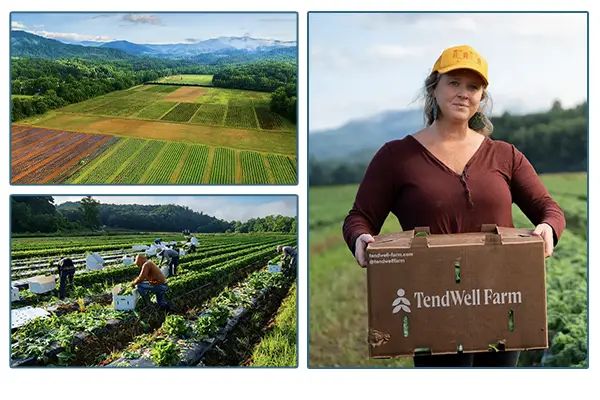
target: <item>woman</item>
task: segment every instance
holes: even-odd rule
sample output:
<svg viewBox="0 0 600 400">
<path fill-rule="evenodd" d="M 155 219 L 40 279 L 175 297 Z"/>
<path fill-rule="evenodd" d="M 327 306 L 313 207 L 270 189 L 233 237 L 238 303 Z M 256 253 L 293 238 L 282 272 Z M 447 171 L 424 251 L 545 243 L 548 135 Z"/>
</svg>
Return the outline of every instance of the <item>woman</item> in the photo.
<svg viewBox="0 0 600 400">
<path fill-rule="evenodd" d="M 372 160 L 359 187 L 355 202 L 343 225 L 344 238 L 359 264 L 366 268 L 366 247 L 379 232 L 390 211 L 395 215 L 404 230 L 410 230 L 417 226 L 428 226 L 432 234 L 445 234 L 481 231 L 481 224 L 494 224 L 504 227 L 514 227 L 511 206 L 514 201 L 535 226 L 534 234 L 542 237 L 545 243 L 545 256 L 549 258 L 566 225 L 563 211 L 550 196 L 529 161 L 511 144 L 489 139 L 493 126 L 482 111 L 489 98 L 487 62 L 470 46 L 459 46 L 444 50 L 425 82 L 425 128 L 400 140 L 391 141 L 382 146 Z M 415 366 L 516 366 L 520 352 L 419 356 L 414 358 Z"/>
</svg>

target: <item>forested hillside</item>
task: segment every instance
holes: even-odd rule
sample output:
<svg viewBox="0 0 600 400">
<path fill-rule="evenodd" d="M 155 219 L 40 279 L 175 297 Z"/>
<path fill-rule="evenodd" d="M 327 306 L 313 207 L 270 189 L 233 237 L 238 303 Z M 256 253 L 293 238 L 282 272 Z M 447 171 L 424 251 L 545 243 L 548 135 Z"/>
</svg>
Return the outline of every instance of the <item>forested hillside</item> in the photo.
<svg viewBox="0 0 600 400">
<path fill-rule="evenodd" d="M 60 233 L 79 230 L 115 229 L 122 230 L 172 232 L 179 232 L 185 229 L 198 233 L 223 233 L 234 232 L 238 233 L 261 232 L 296 232 L 296 218 L 277 215 L 251 219 L 245 222 L 237 221 L 227 221 L 178 205 L 126 205 L 102 204 L 91 198 L 85 198 L 80 202 L 68 202 L 55 206 L 53 196 L 11 196 L 12 233 Z"/>
</svg>

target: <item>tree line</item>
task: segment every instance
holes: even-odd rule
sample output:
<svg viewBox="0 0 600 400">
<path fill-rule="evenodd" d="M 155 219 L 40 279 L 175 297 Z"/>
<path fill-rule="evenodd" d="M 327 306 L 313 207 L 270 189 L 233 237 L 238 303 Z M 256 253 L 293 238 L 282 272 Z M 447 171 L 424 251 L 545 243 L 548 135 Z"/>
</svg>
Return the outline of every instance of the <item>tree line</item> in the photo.
<svg viewBox="0 0 600 400">
<path fill-rule="evenodd" d="M 228 66 L 213 75 L 213 85 L 224 88 L 232 88 L 249 90 L 267 92 L 273 92 L 280 87 L 292 82 L 296 82 L 297 70 L 297 65 L 293 62 L 284 62 L 264 61 L 236 66 Z"/>
<path fill-rule="evenodd" d="M 518 115 L 513 115 L 507 112 L 500 116 L 490 118 L 495 128 L 491 139 L 505 141 L 512 144 L 525 155 L 535 168 L 537 173 L 582 172 L 587 171 L 588 159 L 587 155 L 588 147 L 588 128 L 587 101 L 571 109 L 564 109 L 558 101 L 547 112 Z M 309 167 L 309 186 L 316 186 L 360 183 L 369 164 L 349 161 L 322 161 L 310 160 Z"/>
<path fill-rule="evenodd" d="M 121 230 L 143 231 L 180 232 L 187 229 L 194 233 L 232 233 L 271 232 L 296 233 L 297 225 L 296 218 L 278 215 L 251 219 L 245 222 L 237 221 L 227 221 L 178 205 L 126 205 L 102 204 L 90 196 L 84 197 L 78 202 L 67 202 L 56 206 L 52 196 L 11 196 L 11 233 L 54 233 L 61 234 L 76 231 Z"/>
</svg>

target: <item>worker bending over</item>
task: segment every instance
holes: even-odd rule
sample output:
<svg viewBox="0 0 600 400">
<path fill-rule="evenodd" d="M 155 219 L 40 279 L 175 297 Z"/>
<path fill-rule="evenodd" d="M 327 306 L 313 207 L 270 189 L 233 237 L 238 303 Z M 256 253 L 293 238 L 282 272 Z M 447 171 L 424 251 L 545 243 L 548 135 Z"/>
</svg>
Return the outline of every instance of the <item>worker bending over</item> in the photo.
<svg viewBox="0 0 600 400">
<path fill-rule="evenodd" d="M 135 259 L 135 263 L 141 270 L 139 276 L 132 282 L 132 286 L 136 287 L 136 288 L 144 301 L 145 305 L 150 305 L 150 300 L 147 292 L 151 292 L 156 295 L 157 303 L 161 308 L 169 309 L 169 304 L 164 301 L 165 294 L 168 289 L 168 287 L 166 279 L 159 267 L 151 261 L 148 260 L 144 254 L 138 254 Z"/>
</svg>

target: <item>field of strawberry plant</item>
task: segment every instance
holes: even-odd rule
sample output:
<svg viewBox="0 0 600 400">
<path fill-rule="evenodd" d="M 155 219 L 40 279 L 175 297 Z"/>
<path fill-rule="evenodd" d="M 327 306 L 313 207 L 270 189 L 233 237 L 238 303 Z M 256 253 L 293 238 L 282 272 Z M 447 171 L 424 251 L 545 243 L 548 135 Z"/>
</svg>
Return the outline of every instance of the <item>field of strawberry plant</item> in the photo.
<svg viewBox="0 0 600 400">
<path fill-rule="evenodd" d="M 310 212 L 309 217 L 310 238 L 309 275 L 309 365 L 317 367 L 385 367 L 412 366 L 412 358 L 400 358 L 388 360 L 369 359 L 365 329 L 367 317 L 365 270 L 357 266 L 342 237 L 340 227 L 352 205 L 357 189 L 356 185 L 311 188 L 309 195 Z M 547 260 L 547 298 L 548 328 L 550 347 L 545 351 L 525 351 L 520 354 L 519 366 L 587 366 L 588 352 L 588 305 L 587 173 L 573 174 L 550 174 L 541 176 L 543 182 L 564 212 L 567 220 L 567 227 L 552 257 Z M 513 209 L 514 222 L 516 226 L 532 229 L 533 225 L 515 205 Z M 401 229 L 396 218 L 391 213 L 383 227 L 382 233 L 391 233 Z"/>
<path fill-rule="evenodd" d="M 13 238 L 11 274 L 13 287 L 19 288 L 19 299 L 12 302 L 13 311 L 25 306 L 46 310 L 47 317 L 33 319 L 20 326 L 12 327 L 11 366 L 200 366 L 247 365 L 264 341 L 279 343 L 272 338 L 282 302 L 294 302 L 293 318 L 285 317 L 286 341 L 279 344 L 285 357 L 271 362 L 284 366 L 296 366 L 296 352 L 289 345 L 296 342 L 295 333 L 295 270 L 286 267 L 288 260 L 281 261 L 275 250 L 276 245 L 296 245 L 296 236 L 289 234 L 198 234 L 199 245 L 195 253 L 181 255 L 177 276 L 167 276 L 169 310 L 158 308 L 155 303 L 147 305 L 140 299 L 133 311 L 115 310 L 111 291 L 116 285 L 129 283 L 140 273 L 137 266 L 123 264 L 123 256 L 136 254 L 132 246 L 151 243 L 154 237 L 162 237 L 165 243 L 177 242 L 176 248 L 181 247 L 182 234 L 142 233 L 110 237 L 52 238 Z M 77 266 L 73 284 L 69 286 L 66 299 L 58 300 L 55 289 L 39 295 L 29 291 L 22 273 L 53 276 L 56 272 L 49 264 L 68 254 Z M 102 270 L 88 271 L 85 266 L 84 255 L 102 244 L 113 249 L 97 251 L 105 259 Z M 280 265 L 282 272 L 269 271 L 267 265 Z M 49 256 L 42 251 L 63 251 Z"/>
</svg>

